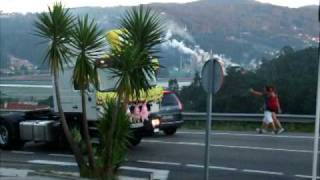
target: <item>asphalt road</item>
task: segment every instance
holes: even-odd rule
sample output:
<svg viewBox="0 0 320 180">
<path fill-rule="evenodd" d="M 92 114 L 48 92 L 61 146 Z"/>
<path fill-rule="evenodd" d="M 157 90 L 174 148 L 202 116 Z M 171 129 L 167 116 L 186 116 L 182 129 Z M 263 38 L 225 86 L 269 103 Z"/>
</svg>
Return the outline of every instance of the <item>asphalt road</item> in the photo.
<svg viewBox="0 0 320 180">
<path fill-rule="evenodd" d="M 310 179 L 312 168 L 313 139 L 312 134 L 301 134 L 285 133 L 278 135 L 265 134 L 261 135 L 253 132 L 248 133 L 240 132 L 224 132 L 218 131 L 212 134 L 211 153 L 210 179 L 219 180 L 275 180 Z M 122 167 L 125 170 L 152 172 L 157 179 L 181 180 L 196 179 L 203 179 L 204 141 L 204 132 L 198 131 L 178 131 L 176 135 L 172 136 L 167 136 L 160 134 L 150 138 L 146 138 L 136 147 L 131 150 L 126 161 Z M 31 144 L 19 151 L 0 151 L 0 167 L 17 167 L 33 169 L 53 169 L 59 171 L 78 171 L 73 158 L 68 152 L 54 151 L 42 145 L 37 145 Z"/>
</svg>

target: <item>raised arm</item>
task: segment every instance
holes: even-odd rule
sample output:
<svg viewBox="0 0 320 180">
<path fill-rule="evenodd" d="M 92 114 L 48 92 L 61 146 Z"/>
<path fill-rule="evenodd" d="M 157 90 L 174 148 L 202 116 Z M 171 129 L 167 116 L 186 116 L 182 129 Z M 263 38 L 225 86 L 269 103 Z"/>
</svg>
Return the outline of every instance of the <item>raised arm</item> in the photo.
<svg viewBox="0 0 320 180">
<path fill-rule="evenodd" d="M 255 91 L 255 90 L 251 88 L 249 89 L 250 93 L 251 93 L 256 96 L 263 96 L 263 93 L 258 91 Z"/>
</svg>

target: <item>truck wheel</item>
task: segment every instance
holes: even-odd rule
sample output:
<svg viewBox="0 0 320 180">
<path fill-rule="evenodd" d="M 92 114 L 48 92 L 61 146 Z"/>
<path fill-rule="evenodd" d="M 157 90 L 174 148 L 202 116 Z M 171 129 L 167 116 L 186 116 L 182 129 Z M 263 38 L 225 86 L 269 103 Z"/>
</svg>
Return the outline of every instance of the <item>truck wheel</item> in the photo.
<svg viewBox="0 0 320 180">
<path fill-rule="evenodd" d="M 169 129 L 165 129 L 163 130 L 166 135 L 174 135 L 176 132 L 177 128 L 167 128 Z"/>
<path fill-rule="evenodd" d="M 15 137 L 13 133 L 15 132 L 14 129 L 13 125 L 8 122 L 4 120 L 5 121 L 0 122 L 0 148 L 5 149 L 19 149 L 23 147 L 24 143 L 19 139 L 18 138 L 20 137 Z"/>
</svg>

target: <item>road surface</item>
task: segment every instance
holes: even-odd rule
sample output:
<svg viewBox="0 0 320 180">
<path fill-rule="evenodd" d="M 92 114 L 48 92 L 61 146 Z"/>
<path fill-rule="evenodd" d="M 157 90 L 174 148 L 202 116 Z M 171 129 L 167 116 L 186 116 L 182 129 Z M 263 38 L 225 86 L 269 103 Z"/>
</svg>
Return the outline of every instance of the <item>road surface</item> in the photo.
<svg viewBox="0 0 320 180">
<path fill-rule="evenodd" d="M 311 179 L 312 169 L 313 138 L 312 134 L 304 134 L 284 133 L 280 135 L 262 134 L 262 135 L 251 132 L 233 132 L 217 131 L 212 134 L 211 153 L 210 179 L 219 180 L 276 180 Z M 164 179 L 174 180 L 178 179 L 189 180 L 194 180 L 203 179 L 204 139 L 204 131 L 178 131 L 176 135 L 172 136 L 167 136 L 160 134 L 153 137 L 146 138 L 142 140 L 141 144 L 131 150 L 128 156 L 127 161 L 123 164 L 122 169 L 129 170 L 149 172 L 153 173 L 157 179 Z M 14 167 L 21 166 L 21 168 L 34 169 L 42 168 L 47 169 L 53 169 L 59 171 L 78 171 L 72 155 L 67 152 L 63 152 L 51 150 L 43 146 L 31 144 L 19 151 L 0 151 L 0 167 Z"/>
</svg>

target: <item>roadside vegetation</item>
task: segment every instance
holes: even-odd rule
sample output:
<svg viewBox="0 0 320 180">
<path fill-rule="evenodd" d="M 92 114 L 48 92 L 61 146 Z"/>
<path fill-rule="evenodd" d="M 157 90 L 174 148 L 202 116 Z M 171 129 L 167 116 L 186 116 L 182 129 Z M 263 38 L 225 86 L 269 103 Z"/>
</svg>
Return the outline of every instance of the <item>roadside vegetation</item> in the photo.
<svg viewBox="0 0 320 180">
<path fill-rule="evenodd" d="M 86 167 L 86 163 L 80 149 L 77 144 L 73 138 L 68 125 L 62 108 L 60 94 L 60 90 L 58 80 L 59 74 L 63 71 L 64 65 L 70 63 L 71 52 L 71 48 L 69 46 L 71 42 L 71 36 L 73 32 L 74 18 L 67 8 L 66 10 L 61 3 L 55 3 L 52 7 L 48 7 L 48 12 L 39 14 L 35 23 L 35 34 L 43 39 L 43 43 L 47 44 L 46 54 L 45 57 L 44 62 L 48 64 L 51 73 L 53 77 L 55 96 L 59 113 L 60 119 L 63 129 L 64 134 L 71 148 L 79 168 L 81 169 Z"/>
<path fill-rule="evenodd" d="M 96 23 L 92 19 L 91 22 L 88 18 L 88 14 L 83 18 L 78 17 L 77 22 L 74 28 L 72 35 L 72 39 L 71 44 L 74 49 L 74 53 L 76 61 L 74 67 L 72 79 L 72 82 L 75 88 L 80 90 L 81 97 L 82 111 L 82 131 L 87 152 L 89 167 L 92 172 L 97 172 L 93 149 L 89 133 L 88 126 L 86 107 L 86 94 L 89 88 L 90 84 L 97 84 L 97 78 L 94 66 L 95 59 L 99 58 L 99 57 L 103 52 L 104 44 L 104 40 L 103 31 L 99 30 Z"/>
<path fill-rule="evenodd" d="M 113 31 L 113 38 L 107 37 L 107 41 L 105 41 L 104 33 L 100 30 L 94 20 L 89 20 L 87 15 L 82 18 L 73 16 L 61 3 L 55 3 L 53 6 L 48 8 L 49 12 L 39 14 L 35 24 L 35 34 L 43 39 L 47 47 L 46 54 L 44 62 L 47 63 L 53 76 L 56 100 L 64 133 L 71 148 L 80 171 L 80 176 L 85 177 L 103 179 L 113 179 L 117 176 L 117 171 L 126 156 L 128 148 L 130 145 L 129 141 L 132 136 L 130 130 L 130 125 L 129 118 L 126 112 L 130 101 L 139 99 L 141 95 L 145 95 L 152 86 L 149 79 L 152 79 L 160 65 L 154 61 L 159 53 L 159 45 L 162 41 L 164 30 L 159 15 L 150 9 L 142 6 L 134 7 L 126 12 L 119 21 L 119 30 Z M 98 125 L 98 129 L 100 133 L 100 145 L 94 149 L 92 145 L 88 127 L 88 122 L 86 118 L 86 94 L 89 88 L 93 87 L 98 88 L 99 86 L 95 64 L 97 60 L 102 60 L 106 62 L 107 68 L 111 71 L 114 78 L 118 79 L 114 88 L 113 88 L 117 95 L 106 101 Z M 68 65 L 74 66 L 73 74 L 71 82 L 75 88 L 80 90 L 82 109 L 82 120 L 81 129 L 75 129 L 68 126 L 61 104 L 58 77 Z M 108 51 L 104 50 L 107 44 L 109 46 Z"/>
<path fill-rule="evenodd" d="M 318 57 L 318 50 L 316 47 L 312 47 L 295 51 L 289 47 L 284 47 L 278 57 L 270 60 L 263 60 L 261 64 L 255 69 L 246 69 L 240 66 L 230 67 L 226 69 L 226 74 L 223 85 L 220 91 L 215 95 L 213 112 L 238 113 L 262 113 L 263 98 L 253 98 L 249 92 L 249 88 L 253 88 L 263 92 L 264 86 L 270 84 L 275 86 L 281 105 L 282 113 L 291 114 L 315 114 L 317 77 Z M 183 87 L 178 93 L 186 112 L 206 112 L 206 96 L 195 96 L 195 94 L 203 94 L 205 93 L 201 86 L 199 73 L 196 73 L 191 85 L 187 87 Z"/>
<path fill-rule="evenodd" d="M 117 93 L 116 100 L 116 107 L 111 118 L 110 127 L 107 132 L 108 142 L 106 149 L 107 154 L 105 158 L 107 164 L 106 169 L 107 176 L 114 176 L 113 159 L 116 153 L 115 134 L 118 117 L 121 116 L 120 109 L 127 109 L 129 101 L 138 100 L 143 93 L 148 91 L 151 87 L 149 80 L 156 74 L 156 71 L 159 65 L 151 60 L 157 57 L 157 53 L 159 52 L 158 45 L 162 42 L 161 38 L 164 30 L 161 24 L 159 16 L 149 8 L 144 8 L 143 6 L 139 6 L 127 11 L 124 16 L 120 19 L 119 26 L 120 31 L 116 31 L 116 36 L 119 36 L 118 41 L 115 41 L 109 38 L 109 44 L 111 48 L 105 61 L 109 64 L 113 77 L 118 79 L 114 88 Z"/>
</svg>

